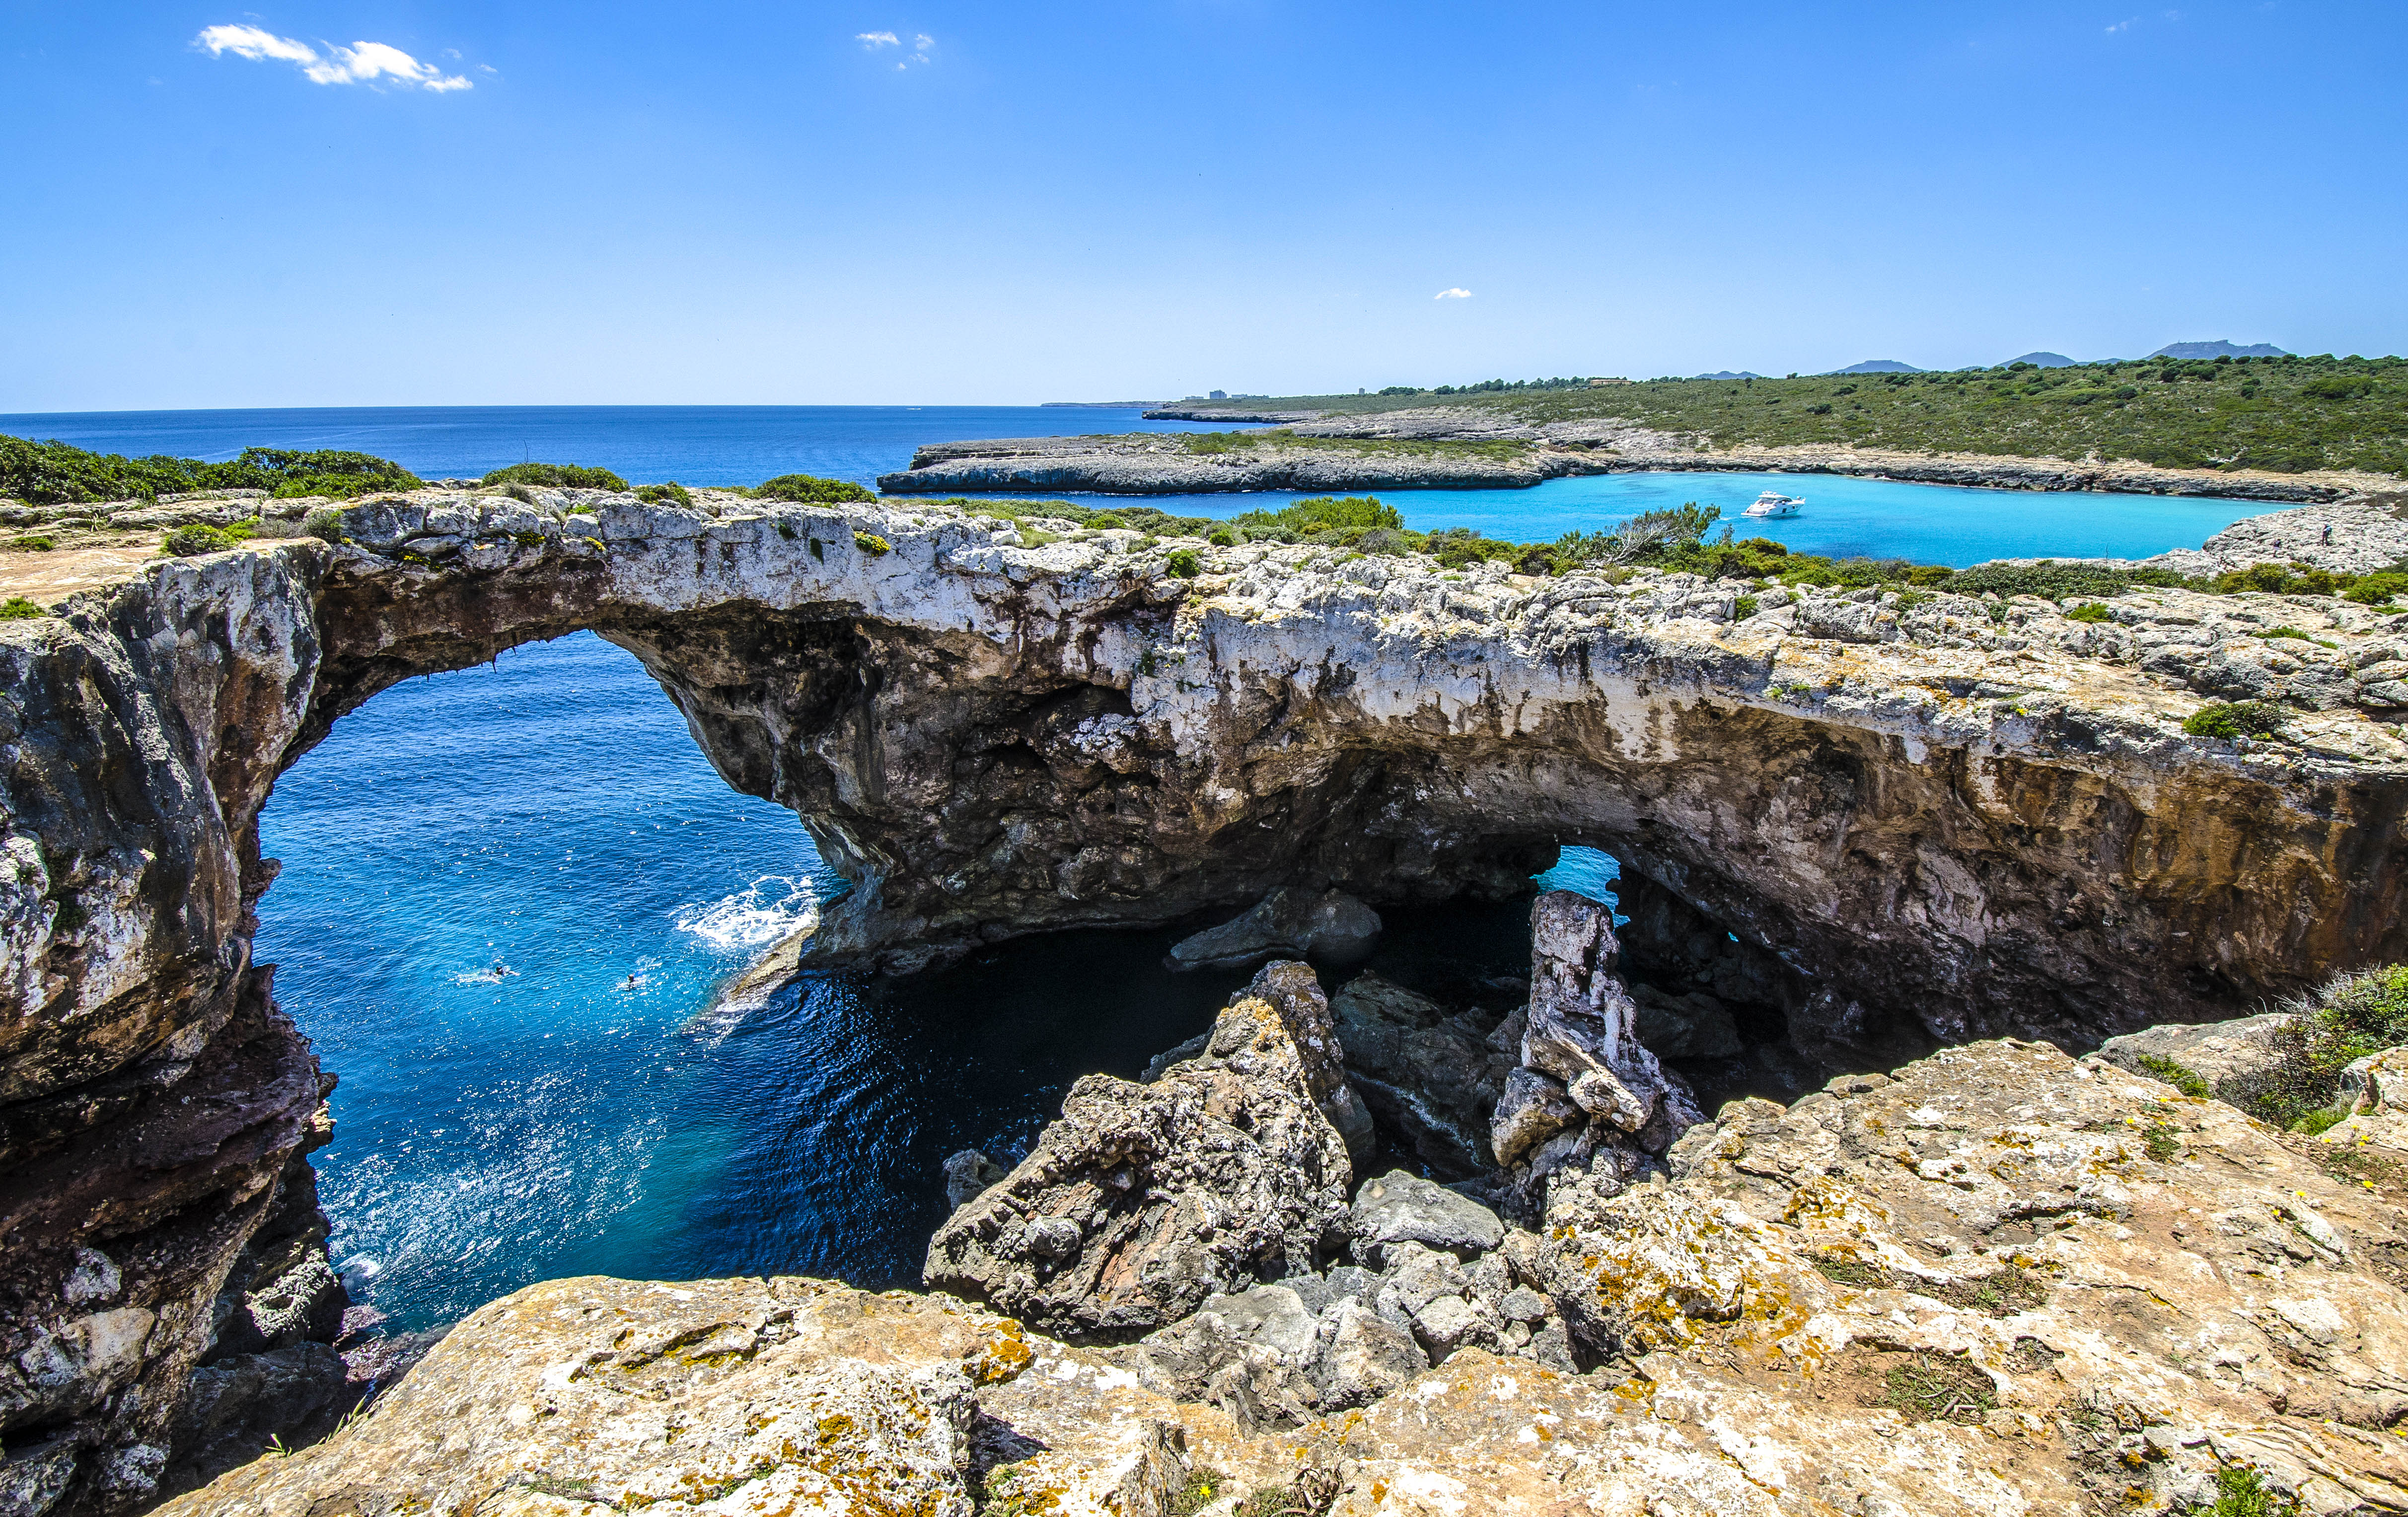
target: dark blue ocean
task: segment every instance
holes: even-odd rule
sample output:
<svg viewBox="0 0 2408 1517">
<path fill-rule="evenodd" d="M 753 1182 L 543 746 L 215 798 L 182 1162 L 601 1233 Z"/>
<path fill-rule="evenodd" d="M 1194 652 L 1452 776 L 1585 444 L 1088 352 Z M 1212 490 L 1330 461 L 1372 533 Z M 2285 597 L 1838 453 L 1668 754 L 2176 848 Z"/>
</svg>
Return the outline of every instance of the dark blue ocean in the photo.
<svg viewBox="0 0 2408 1517">
<path fill-rule="evenodd" d="M 1135 1073 L 1152 1054 L 1201 1030 L 1236 982 L 1160 972 L 1170 932 L 1033 939 L 897 988 L 816 977 L 731 1024 L 710 1018 L 713 987 L 840 889 L 790 813 L 728 790 L 694 746 L 683 721 L 629 656 L 586 634 L 509 652 L 491 666 L 405 683 L 351 715 L 283 778 L 262 821 L 262 849 L 285 866 L 261 907 L 260 959 L 279 964 L 277 992 L 337 1075 L 335 1142 L 316 1156 L 337 1262 L 357 1296 L 408 1327 L 442 1322 L 531 1280 L 589 1271 L 646 1278 L 804 1270 L 879 1284 L 910 1281 L 942 1208 L 939 1163 L 963 1145 L 1016 1157 L 1082 1073 Z M 1134 411 L 931 408 L 540 408 L 228 412 L 0 417 L 0 430 L 115 451 L 223 457 L 252 444 L 351 448 L 394 457 L 427 478 L 476 473 L 525 457 L 609 467 L 637 481 L 741 484 L 796 470 L 863 480 L 905 465 L 914 444 L 948 439 L 1137 429 Z M 1740 505 L 1769 484 L 1808 497 L 1808 515 L 1767 530 L 1797 545 L 1961 563 L 2008 554 L 2137 554 L 2192 544 L 2258 506 L 2137 498 L 1985 492 L 1821 478 L 1640 475 L 1559 482 L 1526 492 L 1409 492 L 1395 498 L 1411 522 L 1541 539 L 1682 498 Z M 1386 952 L 1467 953 L 1460 913 L 1436 925 L 1395 916 Z M 1595 854 L 1571 860 L 1559 883 L 1602 892 L 1612 865 Z M 1287 498 L 1254 495 L 1156 502 L 1217 515 Z M 1517 953 L 1509 910 L 1475 948 L 1509 970 Z"/>
</svg>

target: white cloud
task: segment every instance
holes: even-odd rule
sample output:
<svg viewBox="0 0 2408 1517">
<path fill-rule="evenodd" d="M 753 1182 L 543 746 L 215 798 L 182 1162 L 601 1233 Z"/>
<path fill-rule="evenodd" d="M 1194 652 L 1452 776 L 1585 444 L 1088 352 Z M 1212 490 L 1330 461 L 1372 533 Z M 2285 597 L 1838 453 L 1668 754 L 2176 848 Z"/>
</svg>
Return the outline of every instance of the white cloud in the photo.
<svg viewBox="0 0 2408 1517">
<path fill-rule="evenodd" d="M 449 75 L 390 45 L 362 40 L 347 47 L 326 43 L 324 53 L 299 40 L 277 36 L 259 27 L 245 25 L 217 25 L 205 28 L 194 43 L 215 57 L 230 52 L 250 61 L 284 61 L 299 65 L 306 78 L 318 84 L 390 83 L 440 94 L 470 89 L 474 84 L 463 75 Z"/>
<path fill-rule="evenodd" d="M 279 37 L 259 27 L 240 25 L 214 25 L 204 29 L 195 40 L 195 45 L 207 49 L 214 57 L 229 51 L 250 60 L 278 59 L 306 65 L 318 63 L 318 56 L 312 49 L 295 40 Z"/>
<path fill-rule="evenodd" d="M 2138 18 L 2130 18 L 2122 22 L 2111 24 L 2104 29 L 2110 35 L 2129 30 Z"/>
<path fill-rule="evenodd" d="M 1440 300 L 1454 298 L 1457 299 L 1471 298 L 1472 293 L 1468 289 L 1457 287 L 1451 287 L 1441 291 L 1432 298 Z"/>
<path fill-rule="evenodd" d="M 936 46 L 933 37 L 925 34 L 915 34 L 910 47 L 910 55 L 896 65 L 896 69 L 905 69 L 915 64 L 925 64 L 929 62 L 928 52 Z M 891 31 L 856 34 L 856 40 L 863 44 L 865 51 L 876 51 L 885 48 L 905 46 L 898 34 Z"/>
</svg>

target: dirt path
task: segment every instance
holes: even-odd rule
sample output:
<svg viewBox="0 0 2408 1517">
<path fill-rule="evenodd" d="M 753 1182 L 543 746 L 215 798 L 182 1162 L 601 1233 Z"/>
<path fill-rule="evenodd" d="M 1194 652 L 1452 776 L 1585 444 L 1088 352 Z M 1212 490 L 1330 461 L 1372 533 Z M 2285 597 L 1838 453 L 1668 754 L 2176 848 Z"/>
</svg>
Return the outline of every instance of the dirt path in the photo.
<svg viewBox="0 0 2408 1517">
<path fill-rule="evenodd" d="M 0 548 L 0 600 L 22 596 L 49 608 L 77 592 L 120 582 L 159 555 L 161 537 L 159 533 L 136 533 L 84 544 L 36 551 Z"/>
</svg>

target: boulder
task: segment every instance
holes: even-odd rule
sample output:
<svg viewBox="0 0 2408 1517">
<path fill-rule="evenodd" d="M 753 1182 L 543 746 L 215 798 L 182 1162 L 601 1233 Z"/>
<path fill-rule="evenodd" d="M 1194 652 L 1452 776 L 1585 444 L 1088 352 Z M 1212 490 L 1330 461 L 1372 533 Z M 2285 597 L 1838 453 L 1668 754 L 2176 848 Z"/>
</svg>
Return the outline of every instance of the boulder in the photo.
<svg viewBox="0 0 2408 1517">
<path fill-rule="evenodd" d="M 949 1206 L 956 1210 L 1007 1177 L 1008 1171 L 993 1163 L 982 1150 L 968 1149 L 951 1155 L 943 1163 L 944 1190 Z"/>
<path fill-rule="evenodd" d="M 1349 1217 L 1357 1252 L 1376 1265 L 1391 1245 L 1411 1242 L 1467 1259 L 1498 1247 L 1504 1237 L 1504 1225 L 1494 1212 L 1471 1198 L 1398 1169 L 1365 1182 L 1356 1193 Z"/>
<path fill-rule="evenodd" d="M 2268 1013 L 2229 1020 L 2194 1025 L 2162 1024 L 2105 1040 L 2098 1048 L 2097 1057 L 2132 1073 L 2163 1079 L 2178 1076 L 2186 1069 L 2200 1077 L 2212 1091 L 2220 1091 L 2231 1082 L 2250 1083 L 2272 1069 L 2281 1060 L 2276 1035 L 2294 1019 L 2288 1013 Z"/>
<path fill-rule="evenodd" d="M 1247 969 L 1276 958 L 1308 959 L 1342 968 L 1368 957 L 1383 928 L 1376 912 L 1354 897 L 1335 889 L 1318 893 L 1294 888 L 1280 888 L 1236 918 L 1181 941 L 1172 947 L 1165 962 L 1172 971 Z"/>
<path fill-rule="evenodd" d="M 1491 1134 L 1492 1149 L 1499 1164 L 1514 1165 L 1539 1146 L 1567 1130 L 1584 1124 L 1585 1113 L 1574 1104 L 1562 1083 L 1531 1068 L 1516 1068 L 1510 1073 L 1492 1119 Z"/>
<path fill-rule="evenodd" d="M 2408 1157 L 2408 1047 L 2390 1048 L 2358 1059 L 2345 1067 L 2341 1076 L 2335 1107 L 2348 1115 L 2319 1135 L 2326 1143 L 2353 1147 L 2371 1146 L 2393 1151 L 2384 1160 L 2396 1165 L 2400 1160 L 2392 1155 Z"/>
<path fill-rule="evenodd" d="M 1209 1296 L 1238 1293 L 1258 1280 L 1311 1271 L 1326 1242 L 1342 1235 L 1352 1168 L 1343 1141 L 1322 1109 L 1345 1091 L 1338 1047 L 1320 988 L 1306 965 L 1269 964 L 1218 1017 L 1204 1055 L 1171 1067 L 1152 1085 L 1096 1076 L 1079 1080 L 1026 1160 L 949 1218 L 931 1239 L 924 1272 L 928 1284 L 988 1303 L 1058 1335 L 1075 1337 L 1131 1336 L 1189 1317 Z"/>
</svg>

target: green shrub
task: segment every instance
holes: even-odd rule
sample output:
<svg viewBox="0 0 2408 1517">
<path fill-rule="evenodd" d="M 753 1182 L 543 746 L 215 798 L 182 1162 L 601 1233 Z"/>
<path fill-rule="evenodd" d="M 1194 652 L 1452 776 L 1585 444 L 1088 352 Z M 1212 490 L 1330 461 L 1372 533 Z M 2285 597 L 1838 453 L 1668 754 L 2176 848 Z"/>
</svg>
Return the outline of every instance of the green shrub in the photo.
<svg viewBox="0 0 2408 1517">
<path fill-rule="evenodd" d="M 2344 599 L 2361 604 L 2379 605 L 2388 603 L 2402 593 L 2408 593 L 2408 573 L 2392 571 L 2381 571 L 2358 577 L 2356 582 L 2341 592 Z"/>
<path fill-rule="evenodd" d="M 2066 613 L 2068 618 L 2074 621 L 2088 623 L 2101 623 L 2114 619 L 2110 607 L 2096 601 L 2079 604 Z"/>
<path fill-rule="evenodd" d="M 1168 555 L 1165 564 L 1171 576 L 1182 579 L 1194 579 L 1200 573 L 1201 566 L 1199 556 L 1194 550 L 1182 548 L 1174 551 Z"/>
<path fill-rule="evenodd" d="M 891 543 L 881 536 L 857 530 L 853 537 L 857 549 L 873 556 L 882 556 L 892 551 Z"/>
<path fill-rule="evenodd" d="M 2202 1517 L 2295 1517 L 2299 1510 L 2298 1502 L 2286 1499 L 2268 1490 L 2258 1470 L 2238 1466 L 2227 1466 L 2218 1469 L 2215 1478 L 2216 1497 L 2209 1508 L 2192 1510 Z"/>
<path fill-rule="evenodd" d="M 411 489 L 423 482 L 393 461 L 349 451 L 250 448 L 233 460 L 213 462 L 160 455 L 139 458 L 95 453 L 61 442 L 0 436 L 0 495 L 42 504 L 123 499 L 151 499 L 160 495 L 230 488 L 261 489 L 282 497 L 316 493 L 349 497 L 369 489 Z"/>
<path fill-rule="evenodd" d="M 339 543 L 345 541 L 342 511 L 337 508 L 322 508 L 307 513 L 303 525 L 303 530 L 306 535 L 332 543 Z"/>
<path fill-rule="evenodd" d="M 2359 398 L 2372 394 L 2376 386 L 2372 377 L 2362 375 L 2333 375 L 2311 381 L 2300 386 L 2300 394 L 2320 399 L 2348 400 Z"/>
<path fill-rule="evenodd" d="M 1228 547 L 1235 546 L 1239 540 L 1235 533 L 1225 527 L 1211 530 L 1207 540 L 1212 545 L 1220 547 Z"/>
<path fill-rule="evenodd" d="M 1760 604 L 1758 598 L 1752 595 L 1742 595 L 1736 598 L 1733 604 L 1734 620 L 1744 621 L 1756 614 Z"/>
<path fill-rule="evenodd" d="M 878 498 L 873 492 L 854 483 L 796 473 L 775 477 L 746 492 L 753 498 L 800 503 L 845 503 L 875 501 Z"/>
<path fill-rule="evenodd" d="M 39 618 L 50 614 L 50 611 L 23 596 L 14 596 L 7 599 L 4 603 L 0 603 L 0 620 L 13 620 Z"/>
<path fill-rule="evenodd" d="M 2286 626 L 2279 626 L 2254 631 L 2249 635 L 2265 640 L 2294 639 L 2306 642 L 2329 649 L 2336 649 L 2339 645 L 2328 640 L 2315 637 L 2304 631 Z"/>
<path fill-rule="evenodd" d="M 54 550 L 56 546 L 55 539 L 47 535 L 30 534 L 13 538 L 8 544 L 10 548 L 22 551 L 46 552 Z"/>
<path fill-rule="evenodd" d="M 1383 528 L 1400 531 L 1404 525 L 1400 513 L 1373 497 L 1318 497 L 1298 500 L 1277 511 L 1254 510 L 1232 519 L 1230 526 L 1249 533 L 1294 533 L 1300 536 L 1315 527 L 1327 531 Z"/>
<path fill-rule="evenodd" d="M 625 479 L 607 469 L 533 462 L 523 463 L 492 470 L 482 477 L 482 484 L 496 486 L 513 484 L 545 487 L 595 489 L 624 492 L 629 488 Z"/>
<path fill-rule="evenodd" d="M 2195 1071 L 2176 1061 L 2161 1055 L 2143 1054 L 2138 1061 L 2148 1074 L 2173 1087 L 2184 1095 L 2199 1098 L 2207 1098 L 2214 1093 L 2207 1081 Z"/>
<path fill-rule="evenodd" d="M 2408 965 L 2337 975 L 2315 994 L 2286 1006 L 2294 1016 L 2272 1038 L 2273 1059 L 2269 1067 L 2222 1082 L 2216 1093 L 2222 1099 L 2276 1127 L 2317 1131 L 2323 1127 L 2301 1127 L 2329 1112 L 2327 1127 L 2345 1114 L 2332 1110 L 2343 1071 L 2358 1059 L 2408 1043 Z"/>
<path fill-rule="evenodd" d="M 255 530 L 255 524 L 241 522 L 225 528 L 198 524 L 179 527 L 166 533 L 162 542 L 162 553 L 177 556 L 194 556 L 230 548 L 251 537 Z"/>
<path fill-rule="evenodd" d="M 636 492 L 638 498 L 649 503 L 673 502 L 679 506 L 690 508 L 693 504 L 691 493 L 678 483 L 673 481 L 639 487 Z"/>
<path fill-rule="evenodd" d="M 2272 738 L 2277 736 L 2287 719 L 2287 714 L 2271 703 L 2256 701 L 2209 702 L 2183 722 L 2183 731 L 2190 735 L 2232 740 L 2243 738 Z"/>
</svg>

